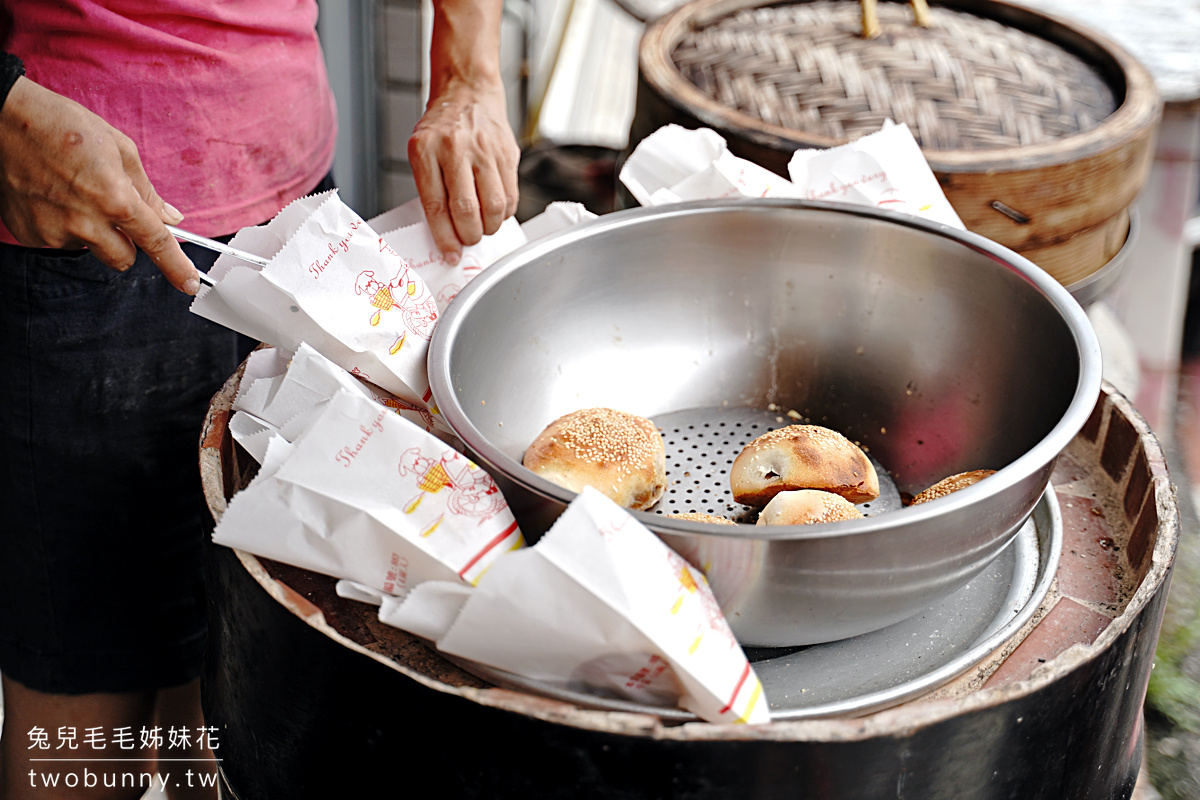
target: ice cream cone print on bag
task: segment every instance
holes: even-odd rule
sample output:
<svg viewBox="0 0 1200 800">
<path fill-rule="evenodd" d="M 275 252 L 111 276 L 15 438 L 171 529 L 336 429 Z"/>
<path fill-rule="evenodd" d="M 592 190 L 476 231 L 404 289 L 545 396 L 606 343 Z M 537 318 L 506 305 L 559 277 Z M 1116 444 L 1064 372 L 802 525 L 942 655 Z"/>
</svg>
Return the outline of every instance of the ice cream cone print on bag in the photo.
<svg viewBox="0 0 1200 800">
<path fill-rule="evenodd" d="M 419 198 L 370 219 L 368 223 L 407 264 L 420 276 L 434 298 L 439 310 L 444 310 L 457 293 L 484 268 L 528 241 L 520 225 L 513 216 L 504 221 L 496 233 L 484 236 L 480 242 L 463 247 L 458 263 L 449 264 L 434 241 L 419 200 Z"/>
<path fill-rule="evenodd" d="M 436 411 L 436 407 L 429 409 L 412 404 L 391 396 L 384 396 L 386 397 L 377 398 L 380 403 L 401 415 L 405 416 L 402 412 L 411 412 L 417 414 L 425 425 L 425 429 L 429 431 L 437 427 L 433 415 Z"/>
<path fill-rule="evenodd" d="M 433 327 L 437 317 L 437 306 L 433 298 L 426 295 L 417 300 L 419 287 L 407 265 L 401 267 L 391 281 L 386 284 L 377 279 L 373 270 L 365 270 L 359 273 L 355 280 L 355 294 L 367 297 L 371 306 L 375 309 L 369 320 L 372 327 L 379 326 L 383 312 L 399 310 L 405 329 L 389 349 L 389 354 L 393 355 L 403 347 L 408 333 L 412 332 L 426 341 L 431 339 Z"/>
<path fill-rule="evenodd" d="M 402 455 L 399 471 L 402 476 L 414 475 L 417 479 L 416 486 L 421 491 L 404 505 L 406 515 L 415 512 L 427 495 L 436 495 L 447 489 L 447 508 L 453 513 L 461 516 L 479 518 L 481 524 L 505 506 L 503 498 L 490 476 L 456 451 L 448 449 L 437 462 L 421 453 L 417 448 L 411 448 Z M 422 531 L 422 536 L 431 535 L 440 523 L 440 518 Z"/>
</svg>

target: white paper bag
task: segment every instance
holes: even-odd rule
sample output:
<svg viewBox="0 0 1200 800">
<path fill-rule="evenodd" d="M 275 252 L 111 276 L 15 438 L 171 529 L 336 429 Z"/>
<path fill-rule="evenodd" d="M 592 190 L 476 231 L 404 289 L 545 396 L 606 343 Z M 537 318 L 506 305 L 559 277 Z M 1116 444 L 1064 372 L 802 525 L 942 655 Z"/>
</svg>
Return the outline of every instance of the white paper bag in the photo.
<svg viewBox="0 0 1200 800">
<path fill-rule="evenodd" d="M 550 203 L 543 212 L 520 224 L 513 218 L 507 219 L 496 233 L 485 236 L 477 244 L 464 247 L 458 264 L 450 266 L 436 248 L 419 200 L 414 200 L 369 220 L 368 225 L 380 232 L 385 241 L 416 270 L 434 295 L 441 312 L 464 286 L 484 269 L 533 239 L 549 235 L 597 216 L 578 203 L 558 202 Z"/>
<path fill-rule="evenodd" d="M 262 448 L 253 441 L 263 438 L 262 430 L 277 432 L 292 442 L 308 426 L 311 420 L 341 388 L 372 399 L 459 450 L 463 446 L 442 418 L 431 409 L 406 402 L 342 369 L 303 342 L 296 352 L 290 355 L 278 348 L 262 348 L 250 354 L 233 405 L 235 412 L 229 423 L 237 441 L 253 455 Z M 257 426 L 243 419 L 247 415 L 254 417 Z M 249 433 L 250 442 L 238 438 Z"/>
<path fill-rule="evenodd" d="M 621 169 L 619 178 L 642 206 L 654 206 L 683 201 L 735 197 L 797 197 L 794 187 L 788 180 L 728 151 L 725 139 L 709 128 L 690 130 L 670 123 L 659 129 L 638 144 Z"/>
<path fill-rule="evenodd" d="M 388 594 L 402 594 L 425 580 L 474 582 L 505 552 L 523 546 L 522 536 L 506 502 L 489 475 L 451 447 L 361 394 L 340 389 L 293 444 L 278 436 L 271 437 L 260 471 L 252 483 L 233 497 L 212 538 L 218 543 L 332 576 L 352 580 Z"/>
<path fill-rule="evenodd" d="M 522 231 L 530 242 L 562 231 L 582 222 L 597 218 L 597 215 L 588 210 L 583 204 L 563 201 L 556 201 L 547 205 L 544 211 L 521 224 Z"/>
<path fill-rule="evenodd" d="M 443 310 L 458 292 L 484 268 L 525 243 L 527 239 L 515 218 L 506 219 L 495 234 L 485 236 L 476 244 L 463 247 L 459 262 L 454 265 L 448 264 L 436 246 L 419 201 L 413 200 L 371 220 L 370 225 L 377 230 L 390 247 L 415 269 L 432 293 L 439 310 Z"/>
<path fill-rule="evenodd" d="M 762 687 L 721 612 L 704 578 L 626 511 L 587 486 L 535 546 L 504 555 L 472 590 L 437 582 L 423 583 L 402 601 L 384 598 L 379 619 L 434 641 L 441 651 L 541 682 L 577 690 L 597 691 L 639 702 L 682 705 L 708 721 L 729 723 L 768 722 L 769 715 Z"/>
<path fill-rule="evenodd" d="M 922 217 L 961 229 L 965 227 L 945 196 L 917 143 L 906 124 L 896 124 L 888 120 L 880 130 L 838 147 L 823 150 L 809 149 L 795 151 L 789 165 L 789 173 L 796 189 L 807 199 L 847 202 L 889 209 Z"/>
<path fill-rule="evenodd" d="M 227 255 L 220 256 L 210 273 L 217 285 L 202 287 L 192 304 L 193 312 L 269 344 L 294 352 L 304 341 L 337 364 L 411 403 L 426 405 L 431 401 L 425 359 L 438 311 L 435 300 L 419 274 L 332 191 L 293 202 L 264 227 L 243 229 L 233 239 L 232 245 L 257 254 L 273 254 L 267 266 L 260 269 Z"/>
</svg>

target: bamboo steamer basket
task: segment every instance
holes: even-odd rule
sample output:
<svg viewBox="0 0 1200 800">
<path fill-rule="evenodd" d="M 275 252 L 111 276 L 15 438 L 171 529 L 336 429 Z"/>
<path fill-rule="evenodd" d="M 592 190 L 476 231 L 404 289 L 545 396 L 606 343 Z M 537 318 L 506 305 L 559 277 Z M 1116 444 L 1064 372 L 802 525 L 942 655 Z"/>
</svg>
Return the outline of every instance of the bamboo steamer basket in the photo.
<svg viewBox="0 0 1200 800">
<path fill-rule="evenodd" d="M 1022 254 L 1068 287 L 1101 269 L 1121 250 L 1129 229 L 1129 209 L 1149 171 L 1162 105 L 1150 73 L 1112 41 L 1067 21 L 1009 3 L 949 0 L 930 9 L 930 27 L 915 26 L 907 5 L 891 1 L 878 4 L 881 35 L 869 39 L 862 36 L 862 9 L 856 0 L 768 3 L 757 0 L 692 0 L 649 24 L 640 44 L 637 100 L 629 148 L 665 124 L 713 128 L 727 140 L 730 151 L 785 176 L 795 149 L 835 147 L 879 129 L 885 119 L 907 123 L 947 197 L 967 228 Z"/>
</svg>

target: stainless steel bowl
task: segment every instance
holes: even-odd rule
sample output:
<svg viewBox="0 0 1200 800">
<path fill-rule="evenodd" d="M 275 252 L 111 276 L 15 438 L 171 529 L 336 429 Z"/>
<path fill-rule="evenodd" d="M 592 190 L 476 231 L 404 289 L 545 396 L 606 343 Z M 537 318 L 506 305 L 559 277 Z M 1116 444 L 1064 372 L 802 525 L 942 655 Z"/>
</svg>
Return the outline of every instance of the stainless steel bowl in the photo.
<svg viewBox="0 0 1200 800">
<path fill-rule="evenodd" d="M 997 468 L 998 474 L 945 498 L 908 508 L 876 509 L 868 518 L 818 526 L 724 528 L 634 511 L 641 521 L 703 570 L 740 642 L 756 646 L 788 646 L 844 639 L 899 622 L 965 584 L 1009 544 L 1042 495 L 1058 454 L 1084 424 L 1099 395 L 1101 369 L 1099 345 L 1081 307 L 1060 284 L 1029 261 L 979 236 L 894 213 L 844 204 L 735 199 L 620 211 L 525 246 L 477 276 L 448 307 L 435 330 L 428 363 L 434 400 L 476 460 L 498 480 L 529 539 L 537 539 L 575 495 L 522 468 L 522 451 L 550 420 L 576 409 L 607 405 L 659 420 L 688 410 L 700 433 L 705 421 L 731 412 L 773 409 L 783 425 L 788 411 L 841 432 L 863 445 L 900 492 L 914 494 L 947 475 L 978 468 Z M 669 476 L 682 488 L 697 473 L 717 475 L 735 447 L 697 443 L 696 461 L 683 462 Z"/>
</svg>

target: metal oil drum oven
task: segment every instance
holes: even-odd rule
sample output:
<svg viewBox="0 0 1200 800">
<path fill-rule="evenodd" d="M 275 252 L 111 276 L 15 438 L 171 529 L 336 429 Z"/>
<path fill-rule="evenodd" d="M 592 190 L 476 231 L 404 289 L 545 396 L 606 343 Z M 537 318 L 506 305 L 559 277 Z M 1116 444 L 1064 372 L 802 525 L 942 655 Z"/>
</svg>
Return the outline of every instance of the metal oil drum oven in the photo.
<svg viewBox="0 0 1200 800">
<path fill-rule="evenodd" d="M 1042 532 L 1059 527 L 1061 547 L 1046 593 L 1025 623 L 955 676 L 884 708 L 805 716 L 754 726 L 722 726 L 491 683 L 458 667 L 415 638 L 380 623 L 372 607 L 337 597 L 332 578 L 213 545 L 207 550 L 211 627 L 202 685 L 206 720 L 219 729 L 221 790 L 224 798 L 323 798 L 378 794 L 448 798 L 801 798 L 1038 799 L 1130 797 L 1141 758 L 1143 702 L 1179 535 L 1179 516 L 1162 451 L 1149 428 L 1125 398 L 1105 383 L 1093 413 L 1056 462 L 1044 512 L 1033 517 Z M 229 498 L 254 475 L 254 463 L 231 439 L 227 425 L 241 373 L 232 376 L 211 404 L 199 450 L 208 509 L 219 520 Z M 926 647 L 936 636 L 896 644 L 897 649 Z"/>
</svg>

